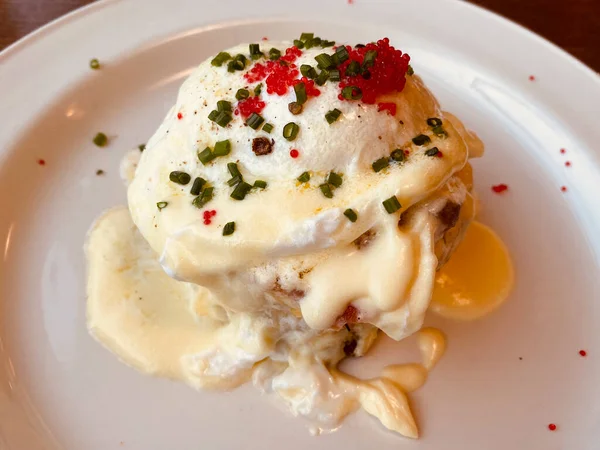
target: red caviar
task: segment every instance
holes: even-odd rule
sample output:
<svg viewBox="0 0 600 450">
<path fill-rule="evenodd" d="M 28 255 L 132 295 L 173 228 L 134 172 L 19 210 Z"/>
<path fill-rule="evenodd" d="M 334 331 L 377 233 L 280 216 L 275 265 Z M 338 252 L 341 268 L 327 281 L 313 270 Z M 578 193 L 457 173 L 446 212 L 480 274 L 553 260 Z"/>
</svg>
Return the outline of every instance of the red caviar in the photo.
<svg viewBox="0 0 600 450">
<path fill-rule="evenodd" d="M 182 113 L 180 111 L 177 115 L 178 120 L 181 120 L 183 117 Z"/>
<path fill-rule="evenodd" d="M 265 106 L 265 102 L 261 101 L 259 97 L 250 97 L 246 99 L 239 102 L 235 112 L 237 116 L 238 112 L 244 117 L 248 117 L 253 113 L 259 114 Z"/>
<path fill-rule="evenodd" d="M 389 45 L 389 39 L 385 38 L 378 41 L 359 48 L 346 47 L 350 58 L 339 66 L 341 78 L 339 89 L 350 86 L 357 87 L 362 91 L 362 102 L 368 104 L 374 104 L 378 96 L 402 91 L 406 83 L 406 75 L 411 57 Z M 365 56 L 368 51 L 376 51 L 377 55 L 372 66 L 367 69 L 370 75 L 367 79 L 363 75 L 346 76 L 346 70 L 351 61 L 357 61 L 362 65 Z M 340 93 L 339 99 L 344 100 Z"/>
<path fill-rule="evenodd" d="M 587 356 L 587 352 L 584 350 L 580 350 L 579 352 L 580 356 L 584 357 Z"/>
<path fill-rule="evenodd" d="M 397 105 L 394 103 L 378 103 L 378 112 L 387 111 L 391 116 L 395 116 L 397 111 Z"/>
<path fill-rule="evenodd" d="M 39 164 L 37 165 L 44 166 L 46 163 L 47 162 L 43 159 L 38 159 L 37 163 Z"/>
<path fill-rule="evenodd" d="M 552 423 L 548 425 L 548 429 L 551 431 L 555 431 L 557 428 L 558 427 L 554 424 Z"/>
<path fill-rule="evenodd" d="M 492 186 L 492 190 L 496 193 L 501 193 L 507 190 L 508 190 L 508 186 L 505 184 L 498 184 L 500 185 L 496 185 Z"/>
<path fill-rule="evenodd" d="M 299 157 L 299 151 L 296 149 L 292 149 L 290 152 L 290 156 L 295 159 Z"/>
</svg>

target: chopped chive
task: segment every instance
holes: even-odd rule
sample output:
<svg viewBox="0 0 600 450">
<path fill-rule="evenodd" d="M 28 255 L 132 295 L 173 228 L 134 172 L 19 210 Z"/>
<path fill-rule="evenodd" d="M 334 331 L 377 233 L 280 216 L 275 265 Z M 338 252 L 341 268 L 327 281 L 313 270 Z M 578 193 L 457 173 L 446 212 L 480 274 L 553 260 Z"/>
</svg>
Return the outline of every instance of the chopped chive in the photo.
<svg viewBox="0 0 600 450">
<path fill-rule="evenodd" d="M 248 118 L 246 122 L 246 124 L 255 130 L 259 129 L 262 124 L 263 124 L 264 120 L 265 119 L 258 114 L 253 112 Z"/>
<path fill-rule="evenodd" d="M 354 210 L 349 208 L 344 211 L 344 215 L 352 222 L 356 222 L 358 217 L 355 211 Z"/>
<path fill-rule="evenodd" d="M 444 129 L 442 126 L 437 126 L 432 129 L 432 130 L 434 134 L 438 137 L 444 138 L 448 136 L 448 134 Z"/>
<path fill-rule="evenodd" d="M 95 58 L 90 61 L 90 68 L 94 70 L 96 70 L 100 68 L 100 64 L 98 59 Z"/>
<path fill-rule="evenodd" d="M 304 183 L 308 182 L 310 179 L 310 174 L 309 172 L 305 172 L 301 174 L 297 179 L 299 182 Z"/>
<path fill-rule="evenodd" d="M 407 73 L 410 77 L 411 76 L 414 74 L 414 70 L 410 64 L 407 69 Z"/>
<path fill-rule="evenodd" d="M 223 236 L 227 236 L 232 235 L 235 231 L 235 222 L 230 222 L 226 224 L 223 229 Z"/>
<path fill-rule="evenodd" d="M 392 214 L 396 212 L 400 209 L 401 209 L 401 205 L 396 196 L 393 196 L 383 202 L 382 203 L 385 209 L 388 213 L 388 214 Z"/>
<path fill-rule="evenodd" d="M 327 198 L 333 198 L 333 193 L 329 184 L 325 183 L 324 183 L 319 186 L 319 187 L 323 195 Z"/>
<path fill-rule="evenodd" d="M 323 48 L 332 47 L 335 45 L 335 41 L 323 40 L 321 44 L 321 45 Z"/>
<path fill-rule="evenodd" d="M 262 127 L 262 131 L 266 132 L 267 133 L 271 133 L 274 128 L 274 126 L 272 124 L 268 123 Z"/>
<path fill-rule="evenodd" d="M 161 210 L 168 206 L 168 202 L 164 201 L 162 201 L 157 203 L 157 207 L 160 211 Z"/>
<path fill-rule="evenodd" d="M 397 149 L 393 151 L 392 150 L 391 156 L 392 160 L 393 160 L 397 162 L 401 162 L 405 160 L 405 154 L 403 150 L 401 149 Z"/>
<path fill-rule="evenodd" d="M 297 101 L 300 105 L 304 104 L 307 100 L 306 87 L 304 83 L 305 82 L 301 82 L 294 85 L 294 89 L 296 96 Z"/>
<path fill-rule="evenodd" d="M 333 69 L 329 71 L 329 80 L 336 82 L 339 82 L 340 80 L 340 71 L 337 69 Z"/>
<path fill-rule="evenodd" d="M 327 179 L 327 183 L 337 188 L 341 186 L 343 182 L 343 179 L 341 175 L 334 172 L 330 172 Z"/>
<path fill-rule="evenodd" d="M 241 174 L 238 167 L 236 163 L 230 162 L 232 163 L 228 163 L 227 166 L 228 170 L 232 177 L 240 176 L 241 178 Z"/>
<path fill-rule="evenodd" d="M 207 165 L 210 162 L 216 158 L 212 151 L 209 147 L 206 147 L 203 151 L 198 153 L 198 158 L 203 165 Z"/>
<path fill-rule="evenodd" d="M 236 175 L 226 182 L 231 187 L 235 186 L 242 181 L 243 181 L 242 177 L 240 175 Z"/>
<path fill-rule="evenodd" d="M 229 101 L 221 100 L 217 102 L 217 111 L 221 112 L 223 111 L 227 112 L 231 112 L 232 110 L 232 106 L 230 102 Z"/>
<path fill-rule="evenodd" d="M 283 129 L 283 136 L 286 140 L 291 141 L 295 140 L 299 132 L 299 127 L 296 123 L 292 122 L 291 122 L 287 124 L 286 124 Z"/>
<path fill-rule="evenodd" d="M 312 40 L 314 37 L 314 33 L 307 33 L 303 32 L 302 34 L 301 32 L 300 40 L 304 42 L 309 41 L 307 40 Z"/>
<path fill-rule="evenodd" d="M 214 66 L 220 67 L 225 62 L 231 59 L 231 55 L 229 53 L 225 52 L 220 52 L 210 63 Z"/>
<path fill-rule="evenodd" d="M 237 184 L 235 188 L 231 194 L 230 197 L 237 200 L 243 200 L 248 193 L 249 193 L 253 186 L 243 181 L 241 181 L 241 182 Z"/>
<path fill-rule="evenodd" d="M 369 68 L 373 66 L 375 62 L 375 58 L 377 57 L 377 51 L 375 50 L 371 50 L 367 51 L 363 60 L 363 67 L 365 68 Z"/>
<path fill-rule="evenodd" d="M 331 56 L 325 53 L 323 53 L 316 56 L 315 59 L 318 63 L 318 67 L 322 69 L 328 69 L 333 67 L 334 63 Z"/>
<path fill-rule="evenodd" d="M 208 116 L 209 120 L 213 121 L 214 122 L 219 114 L 220 113 L 216 110 L 213 110 Z"/>
<path fill-rule="evenodd" d="M 140 152 L 143 152 L 145 150 L 146 146 L 146 144 L 141 144 L 137 146 L 139 147 L 138 148 Z"/>
<path fill-rule="evenodd" d="M 253 187 L 256 188 L 265 189 L 267 186 L 267 182 L 262 180 L 256 180 L 254 183 Z"/>
<path fill-rule="evenodd" d="M 342 97 L 348 100 L 358 100 L 362 98 L 362 92 L 359 87 L 353 86 L 347 86 L 342 89 Z"/>
<path fill-rule="evenodd" d="M 428 156 L 432 157 L 437 155 L 439 153 L 439 149 L 437 147 L 433 147 L 425 151 L 425 155 Z"/>
<path fill-rule="evenodd" d="M 290 112 L 294 115 L 297 115 L 301 113 L 303 109 L 303 106 L 297 102 L 292 102 L 288 104 L 288 108 Z"/>
<path fill-rule="evenodd" d="M 325 117 L 328 123 L 331 124 L 338 120 L 341 115 L 341 111 L 339 109 L 335 108 L 336 109 L 331 110 L 325 114 Z"/>
<path fill-rule="evenodd" d="M 225 140 L 223 141 L 219 141 L 215 143 L 214 149 L 213 153 L 215 157 L 225 156 L 229 154 L 231 150 L 231 144 L 229 140 Z"/>
<path fill-rule="evenodd" d="M 259 96 L 261 94 L 263 85 L 261 84 L 263 83 L 259 83 L 254 89 L 254 91 L 253 91 L 255 96 Z"/>
<path fill-rule="evenodd" d="M 100 132 L 96 134 L 97 135 L 93 138 L 93 142 L 96 146 L 100 147 L 103 147 L 107 145 L 108 141 L 108 137 L 104 133 Z"/>
<path fill-rule="evenodd" d="M 260 49 L 260 45 L 255 43 L 251 43 L 250 45 L 249 43 L 249 51 L 250 55 L 253 60 L 256 60 L 263 56 L 263 54 Z"/>
<path fill-rule="evenodd" d="M 442 125 L 442 120 L 436 117 L 432 118 L 428 118 L 427 120 L 427 124 L 431 127 L 437 127 Z"/>
<path fill-rule="evenodd" d="M 313 79 L 317 78 L 317 73 L 315 69 L 311 66 L 306 64 L 302 64 L 300 68 L 301 74 L 306 77 L 310 79 Z"/>
<path fill-rule="evenodd" d="M 360 74 L 361 68 L 360 64 L 356 61 L 351 61 L 349 65 L 347 67 L 345 72 L 346 76 L 355 76 Z"/>
<path fill-rule="evenodd" d="M 230 113 L 225 111 L 220 111 L 222 112 L 218 112 L 218 114 L 214 121 L 219 125 L 222 127 L 226 127 L 233 119 L 233 118 Z"/>
<path fill-rule="evenodd" d="M 281 56 L 281 51 L 275 48 L 271 48 L 269 51 L 269 59 L 272 60 L 278 60 Z"/>
<path fill-rule="evenodd" d="M 432 141 L 431 140 L 427 135 L 421 134 L 412 139 L 412 141 L 415 145 L 419 146 L 423 146 L 428 144 Z"/>
<path fill-rule="evenodd" d="M 235 96 L 238 101 L 246 99 L 251 95 L 247 89 L 239 89 L 236 93 L 236 95 Z"/>
<path fill-rule="evenodd" d="M 303 49 L 305 45 L 301 40 L 297 40 L 297 39 L 293 41 L 293 45 L 299 49 Z"/>
<path fill-rule="evenodd" d="M 199 209 L 203 208 L 204 206 L 212 200 L 214 188 L 212 187 L 206 187 L 199 196 L 195 198 L 192 202 L 193 205 Z"/>
<path fill-rule="evenodd" d="M 172 182 L 183 185 L 187 185 L 191 180 L 191 176 L 188 173 L 180 171 L 174 171 L 170 173 L 169 178 Z"/>
<path fill-rule="evenodd" d="M 338 47 L 336 51 L 333 56 L 333 62 L 338 66 L 349 59 L 349 54 L 345 46 L 341 45 L 343 46 Z"/>
<path fill-rule="evenodd" d="M 379 172 L 385 168 L 389 166 L 389 162 L 388 158 L 384 157 L 381 158 L 372 163 L 372 167 L 375 173 Z"/>
<path fill-rule="evenodd" d="M 329 71 L 324 69 L 325 70 L 321 70 L 321 71 L 315 80 L 315 82 L 318 86 L 322 86 L 326 83 L 330 76 Z"/>
<path fill-rule="evenodd" d="M 196 177 L 189 193 L 195 196 L 199 195 L 203 187 L 206 183 L 206 180 L 200 177 Z"/>
</svg>

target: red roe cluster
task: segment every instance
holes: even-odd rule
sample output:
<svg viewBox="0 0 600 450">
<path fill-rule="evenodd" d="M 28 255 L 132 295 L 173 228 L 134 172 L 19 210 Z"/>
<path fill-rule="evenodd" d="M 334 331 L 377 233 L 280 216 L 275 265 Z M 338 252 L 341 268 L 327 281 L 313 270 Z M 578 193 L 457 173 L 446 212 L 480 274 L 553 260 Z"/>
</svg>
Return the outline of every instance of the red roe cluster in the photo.
<svg viewBox="0 0 600 450">
<path fill-rule="evenodd" d="M 368 104 L 376 104 L 376 98 L 383 95 L 402 91 L 406 83 L 406 76 L 410 60 L 409 55 L 389 45 L 389 39 L 385 38 L 378 41 L 359 48 L 346 47 L 350 58 L 339 66 L 341 78 L 339 85 L 341 89 L 351 86 L 359 88 L 362 92 L 362 102 Z M 368 69 L 369 76 L 365 77 L 363 73 L 353 76 L 346 76 L 346 70 L 351 61 L 357 61 L 362 65 L 365 55 L 370 51 L 377 51 L 373 66 Z M 344 100 L 340 94 L 340 100 Z"/>
<path fill-rule="evenodd" d="M 217 214 L 216 210 L 205 210 L 203 214 L 204 224 L 206 225 L 210 225 L 212 222 L 211 218 L 212 219 Z"/>
<path fill-rule="evenodd" d="M 282 96 L 286 94 L 289 87 L 300 81 L 295 79 L 300 75 L 297 67 L 293 62 L 303 53 L 297 47 L 293 46 L 285 50 L 285 54 L 277 61 L 268 61 L 265 63 L 258 63 L 253 66 L 251 70 L 244 75 L 245 79 L 251 83 L 265 80 L 268 94 L 276 94 Z"/>
<path fill-rule="evenodd" d="M 265 102 L 261 101 L 259 97 L 250 97 L 246 99 L 239 102 L 236 111 L 235 110 L 236 115 L 241 113 L 242 117 L 249 117 L 253 113 L 259 114 L 265 107 Z"/>
</svg>

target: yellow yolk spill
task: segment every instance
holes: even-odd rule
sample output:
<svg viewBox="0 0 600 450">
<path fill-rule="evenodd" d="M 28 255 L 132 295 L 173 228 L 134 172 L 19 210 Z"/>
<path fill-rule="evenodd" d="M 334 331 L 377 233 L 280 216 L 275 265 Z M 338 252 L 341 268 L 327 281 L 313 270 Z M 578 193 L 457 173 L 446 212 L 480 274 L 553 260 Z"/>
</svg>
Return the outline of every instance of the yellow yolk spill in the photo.
<svg viewBox="0 0 600 450">
<path fill-rule="evenodd" d="M 498 308 L 507 298 L 513 286 L 514 274 L 510 257 L 507 249 L 499 237 L 488 227 L 475 221 L 469 227 L 463 241 L 447 263 L 437 274 L 431 303 L 430 310 L 444 317 L 453 319 L 468 320 L 476 319 L 486 315 Z"/>
</svg>

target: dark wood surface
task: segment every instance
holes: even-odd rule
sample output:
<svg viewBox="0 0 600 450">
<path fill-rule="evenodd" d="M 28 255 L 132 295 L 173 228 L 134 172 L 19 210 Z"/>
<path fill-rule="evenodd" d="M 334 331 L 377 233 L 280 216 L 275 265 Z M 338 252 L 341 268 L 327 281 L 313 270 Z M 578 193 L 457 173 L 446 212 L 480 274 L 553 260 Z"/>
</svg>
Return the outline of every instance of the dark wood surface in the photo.
<svg viewBox="0 0 600 450">
<path fill-rule="evenodd" d="M 473 2 L 523 25 L 550 40 L 584 62 L 595 70 L 600 72 L 600 0 L 470 0 Z M 78 7 L 91 3 L 93 0 L 0 0 L 0 50 L 44 24 Z"/>
</svg>

